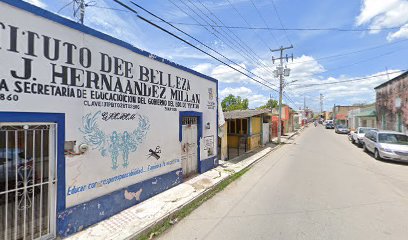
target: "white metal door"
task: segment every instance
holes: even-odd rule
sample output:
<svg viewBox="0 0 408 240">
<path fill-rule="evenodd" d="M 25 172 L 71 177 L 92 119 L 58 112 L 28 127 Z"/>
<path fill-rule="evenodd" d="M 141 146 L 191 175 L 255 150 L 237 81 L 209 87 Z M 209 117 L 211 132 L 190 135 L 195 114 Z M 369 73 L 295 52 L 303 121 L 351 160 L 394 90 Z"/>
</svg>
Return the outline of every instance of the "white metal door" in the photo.
<svg viewBox="0 0 408 240">
<path fill-rule="evenodd" d="M 182 166 L 183 174 L 186 176 L 197 173 L 198 166 L 197 149 L 198 149 L 197 142 L 197 118 L 193 117 L 184 117 L 182 123 L 183 121 L 182 128 Z"/>
<path fill-rule="evenodd" d="M 39 123 L 0 123 L 0 240 L 23 239 L 43 239 L 55 236 L 55 215 L 56 161 L 56 126 L 52 123 L 47 124 Z"/>
<path fill-rule="evenodd" d="M 262 143 L 265 144 L 269 142 L 269 123 L 263 123 L 263 133 L 262 137 L 263 135 Z"/>
</svg>

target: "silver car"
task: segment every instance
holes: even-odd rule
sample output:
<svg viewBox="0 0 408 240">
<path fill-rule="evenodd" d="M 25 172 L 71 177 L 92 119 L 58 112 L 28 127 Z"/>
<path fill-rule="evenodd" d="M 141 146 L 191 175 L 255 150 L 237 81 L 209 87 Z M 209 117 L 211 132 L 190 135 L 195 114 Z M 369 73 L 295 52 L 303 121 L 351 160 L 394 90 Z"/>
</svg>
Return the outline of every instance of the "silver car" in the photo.
<svg viewBox="0 0 408 240">
<path fill-rule="evenodd" d="M 389 131 L 380 131 L 372 130 L 365 134 L 363 141 L 363 147 L 364 151 L 374 153 L 374 157 L 377 159 L 384 159 L 398 161 L 408 161 L 408 136 L 404 134 L 399 132 Z"/>
<path fill-rule="evenodd" d="M 335 128 L 335 132 L 341 134 L 347 134 L 351 131 L 344 125 L 336 125 Z"/>
<path fill-rule="evenodd" d="M 364 134 L 372 130 L 376 130 L 378 129 L 367 127 L 358 127 L 356 131 L 351 133 L 351 139 L 352 143 L 356 144 L 360 146 L 362 146 L 363 142 Z"/>
</svg>

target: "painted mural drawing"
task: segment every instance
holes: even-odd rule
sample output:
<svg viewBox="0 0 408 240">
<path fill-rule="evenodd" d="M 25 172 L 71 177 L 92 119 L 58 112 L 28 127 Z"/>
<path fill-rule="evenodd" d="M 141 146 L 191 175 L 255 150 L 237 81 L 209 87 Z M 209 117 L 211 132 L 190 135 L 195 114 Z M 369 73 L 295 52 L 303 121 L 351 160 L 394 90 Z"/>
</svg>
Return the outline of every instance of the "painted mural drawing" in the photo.
<svg viewBox="0 0 408 240">
<path fill-rule="evenodd" d="M 150 149 L 149 150 L 149 154 L 147 154 L 148 157 L 146 158 L 150 159 L 148 158 L 153 157 L 157 160 L 160 159 L 161 149 L 161 148 L 162 147 L 158 146 L 154 149 L 156 150 Z"/>
<path fill-rule="evenodd" d="M 94 114 L 90 113 L 86 114 L 82 119 L 82 128 L 78 129 L 84 134 L 84 142 L 93 148 L 98 150 L 102 156 L 110 156 L 112 163 L 112 169 L 116 170 L 119 166 L 118 160 L 122 159 L 122 165 L 125 169 L 129 164 L 129 154 L 136 151 L 138 147 L 145 139 L 150 127 L 149 119 L 145 116 L 138 115 L 138 128 L 131 132 L 126 131 L 122 132 L 114 131 L 110 133 L 106 133 L 99 128 L 97 121 L 102 112 L 100 110 Z"/>
</svg>

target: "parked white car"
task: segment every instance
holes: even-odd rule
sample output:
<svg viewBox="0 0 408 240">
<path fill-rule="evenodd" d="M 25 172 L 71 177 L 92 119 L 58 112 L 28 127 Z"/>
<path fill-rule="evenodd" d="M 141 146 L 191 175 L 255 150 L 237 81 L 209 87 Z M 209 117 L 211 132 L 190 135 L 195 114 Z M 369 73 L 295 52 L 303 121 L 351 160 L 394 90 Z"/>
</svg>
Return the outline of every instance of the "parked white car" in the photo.
<svg viewBox="0 0 408 240">
<path fill-rule="evenodd" d="M 363 142 L 363 148 L 365 152 L 371 151 L 376 159 L 384 159 L 398 161 L 408 161 L 408 136 L 399 132 L 389 131 L 383 131 L 371 130 L 364 135 Z"/>
<path fill-rule="evenodd" d="M 351 139 L 352 143 L 356 144 L 360 146 L 362 146 L 363 142 L 364 135 L 371 130 L 378 130 L 374 128 L 364 127 L 358 127 L 355 132 L 354 131 L 351 135 Z"/>
</svg>

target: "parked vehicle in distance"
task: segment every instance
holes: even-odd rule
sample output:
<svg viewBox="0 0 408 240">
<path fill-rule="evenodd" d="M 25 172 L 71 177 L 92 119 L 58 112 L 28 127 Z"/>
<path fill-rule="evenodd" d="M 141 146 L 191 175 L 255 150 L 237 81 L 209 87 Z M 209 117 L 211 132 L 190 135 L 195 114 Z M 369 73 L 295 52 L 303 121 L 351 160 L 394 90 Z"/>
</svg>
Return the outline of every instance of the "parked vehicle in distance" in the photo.
<svg viewBox="0 0 408 240">
<path fill-rule="evenodd" d="M 326 122 L 325 128 L 328 129 L 334 129 L 334 124 L 330 122 L 328 122 L 327 124 Z"/>
<path fill-rule="evenodd" d="M 335 128 L 335 132 L 341 134 L 347 134 L 351 131 L 344 125 L 336 125 Z"/>
<path fill-rule="evenodd" d="M 352 143 L 359 145 L 357 146 L 362 146 L 363 142 L 364 134 L 372 130 L 377 130 L 376 128 L 364 127 L 358 127 L 356 131 L 351 134 L 351 139 Z"/>
<path fill-rule="evenodd" d="M 364 151 L 374 153 L 375 159 L 386 159 L 396 161 L 408 161 L 408 136 L 404 134 L 399 132 L 389 131 L 385 131 L 371 130 L 364 135 L 363 142 L 363 147 Z"/>
<path fill-rule="evenodd" d="M 32 173 L 33 175 L 32 168 L 33 160 L 30 156 L 25 156 L 23 149 L 17 148 L 7 148 L 9 149 L 2 148 L 0 151 L 0 190 L 4 190 L 5 184 L 6 182 L 13 183 L 23 180 L 23 177 L 32 178 Z M 27 158 L 27 160 L 24 159 Z"/>
<path fill-rule="evenodd" d="M 329 123 L 333 124 L 333 120 L 326 120 L 324 121 L 324 125 L 325 125 Z"/>
</svg>

